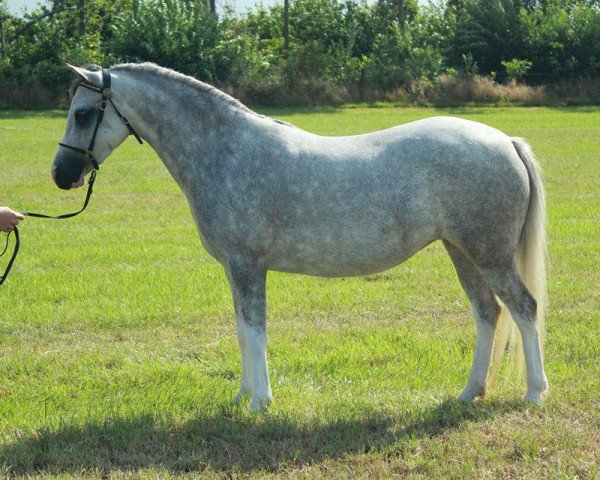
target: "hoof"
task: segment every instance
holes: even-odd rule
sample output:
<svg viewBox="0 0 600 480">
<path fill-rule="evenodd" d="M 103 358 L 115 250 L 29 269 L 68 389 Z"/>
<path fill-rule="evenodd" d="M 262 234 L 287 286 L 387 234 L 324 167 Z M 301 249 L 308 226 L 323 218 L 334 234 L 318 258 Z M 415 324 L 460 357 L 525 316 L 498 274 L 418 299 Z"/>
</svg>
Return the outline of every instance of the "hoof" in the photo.
<svg viewBox="0 0 600 480">
<path fill-rule="evenodd" d="M 240 389 L 238 393 L 235 396 L 232 401 L 235 403 L 239 403 L 246 397 L 250 394 L 250 391 L 245 389 Z"/>
<path fill-rule="evenodd" d="M 465 392 L 463 392 L 456 398 L 458 402 L 465 403 L 473 403 L 475 399 L 475 397 L 469 394 L 465 394 Z"/>
<path fill-rule="evenodd" d="M 461 393 L 457 398 L 457 401 L 465 403 L 473 403 L 476 398 L 482 398 L 485 394 L 485 387 L 471 387 L 467 386 Z"/>
<path fill-rule="evenodd" d="M 525 397 L 524 398 L 524 402 L 531 405 L 540 405 L 541 403 L 541 394 L 537 393 L 533 394 L 527 393 Z"/>
<path fill-rule="evenodd" d="M 524 398 L 524 402 L 535 405 L 539 405 L 541 402 L 541 397 L 549 391 L 548 384 L 547 380 L 544 378 L 543 382 L 539 382 L 539 384 L 534 388 L 528 388 L 527 392 Z"/>
<path fill-rule="evenodd" d="M 524 398 L 524 402 L 533 405 L 540 405 L 541 403 L 541 398 L 547 391 L 548 390 L 543 390 L 541 391 L 528 391 L 525 396 Z"/>
<path fill-rule="evenodd" d="M 256 413 L 261 412 L 267 409 L 271 403 L 273 398 L 257 399 L 253 398 L 251 401 L 249 408 L 249 411 L 252 412 Z"/>
</svg>

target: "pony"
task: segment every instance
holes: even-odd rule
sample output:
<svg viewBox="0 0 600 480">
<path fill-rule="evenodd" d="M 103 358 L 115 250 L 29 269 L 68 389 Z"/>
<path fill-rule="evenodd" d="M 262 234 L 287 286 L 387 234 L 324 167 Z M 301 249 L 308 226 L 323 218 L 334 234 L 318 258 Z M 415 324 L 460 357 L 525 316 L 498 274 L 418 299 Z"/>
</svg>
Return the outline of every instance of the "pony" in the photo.
<svg viewBox="0 0 600 480">
<path fill-rule="evenodd" d="M 116 65 L 110 69 L 67 66 L 77 77 L 75 88 L 61 145 L 56 152 L 51 171 L 54 181 L 62 190 L 82 186 L 86 174 L 103 163 L 132 131 L 151 144 L 187 198 L 203 246 L 223 267 L 229 282 L 235 309 L 237 336 L 241 354 L 241 385 L 235 400 L 251 395 L 250 410 L 261 411 L 273 400 L 267 367 L 266 282 L 268 270 L 326 277 L 369 275 L 396 266 L 436 240 L 442 240 L 472 306 L 477 335 L 474 357 L 467 383 L 458 399 L 469 403 L 485 394 L 493 351 L 503 351 L 506 342 L 494 342 L 501 312 L 509 312 L 521 335 L 527 374 L 526 402 L 538 403 L 549 385 L 544 371 L 541 342 L 546 298 L 545 255 L 546 247 L 545 198 L 539 165 L 527 143 L 484 124 L 451 117 L 433 117 L 375 132 L 354 136 L 328 137 L 312 134 L 287 123 L 258 114 L 216 88 L 185 75 L 149 63 Z M 93 152 L 83 154 L 93 135 Z"/>
</svg>

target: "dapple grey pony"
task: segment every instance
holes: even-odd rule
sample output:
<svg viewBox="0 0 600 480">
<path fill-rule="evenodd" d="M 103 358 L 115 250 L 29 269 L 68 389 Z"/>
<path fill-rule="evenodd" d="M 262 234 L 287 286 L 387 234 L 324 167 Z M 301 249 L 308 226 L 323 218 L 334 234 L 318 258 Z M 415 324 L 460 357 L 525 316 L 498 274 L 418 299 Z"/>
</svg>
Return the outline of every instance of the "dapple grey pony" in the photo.
<svg viewBox="0 0 600 480">
<path fill-rule="evenodd" d="M 459 400 L 471 401 L 485 393 L 500 311 L 506 306 L 520 331 L 527 370 L 527 401 L 536 403 L 547 389 L 541 346 L 545 296 L 545 200 L 538 165 L 527 143 L 483 124 L 456 118 L 435 117 L 368 134 L 342 137 L 326 137 L 309 133 L 284 122 L 259 115 L 217 89 L 192 78 L 152 64 L 120 64 L 111 69 L 113 103 L 152 147 L 186 195 L 204 247 L 224 268 L 231 287 L 235 308 L 238 340 L 241 351 L 241 387 L 236 399 L 251 393 L 251 410 L 261 410 L 273 399 L 267 369 L 266 299 L 267 270 L 331 277 L 372 274 L 396 266 L 435 240 L 442 239 L 471 303 L 477 327 L 477 339 L 471 374 Z M 90 140 L 100 100 L 98 93 L 80 87 L 73 96 L 63 143 L 84 148 Z M 92 166 L 77 153 L 60 146 L 54 160 L 51 174 L 60 188 L 80 186 Z M 97 136 L 93 154 L 100 164 L 127 138 L 129 131 L 109 103 Z M 98 68 L 69 67 L 82 81 L 101 88 L 103 78 Z"/>
</svg>

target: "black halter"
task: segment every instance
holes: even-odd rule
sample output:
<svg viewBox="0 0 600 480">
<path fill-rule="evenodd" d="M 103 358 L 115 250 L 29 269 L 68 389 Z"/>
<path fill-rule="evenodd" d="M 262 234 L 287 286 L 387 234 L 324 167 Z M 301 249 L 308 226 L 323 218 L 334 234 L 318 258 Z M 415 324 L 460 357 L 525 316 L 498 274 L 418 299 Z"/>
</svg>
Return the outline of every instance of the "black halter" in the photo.
<svg viewBox="0 0 600 480">
<path fill-rule="evenodd" d="M 102 95 L 99 114 L 88 149 L 83 149 L 59 142 L 60 146 L 70 149 L 85 156 L 91 164 L 94 170 L 89 178 L 87 194 L 82 208 L 76 212 L 54 216 L 30 212 L 23 213 L 24 216 L 51 219 L 64 219 L 73 217 L 83 212 L 86 208 L 93 192 L 93 188 L 96 177 L 96 171 L 99 170 L 99 165 L 93 154 L 93 150 L 98 130 L 103 119 L 108 100 L 129 130 L 130 134 L 134 135 L 139 143 L 143 144 L 142 140 L 126 118 L 121 114 L 112 101 L 111 82 L 110 70 L 102 68 L 102 74 L 103 84 L 101 88 L 82 81 L 79 85 L 97 92 Z M 12 267 L 20 247 L 20 238 L 18 228 L 15 226 L 13 231 L 15 235 L 15 245 L 12 256 L 8 263 L 4 273 L 0 278 L 0 286 L 4 283 Z M 0 256 L 3 256 L 7 250 L 11 231 L 6 240 L 6 245 Z"/>
<path fill-rule="evenodd" d="M 102 94 L 99 113 L 90 143 L 87 149 L 84 149 L 59 142 L 60 146 L 70 149 L 85 156 L 95 170 L 99 170 L 99 165 L 93 155 L 93 151 L 97 134 L 105 113 L 107 105 L 107 100 L 111 104 L 115 111 L 128 129 L 131 135 L 134 135 L 139 143 L 143 144 L 142 140 L 138 134 L 130 124 L 128 120 L 119 111 L 112 100 L 111 81 L 110 69 L 102 68 L 102 88 L 82 81 L 79 85 L 88 89 Z"/>
</svg>

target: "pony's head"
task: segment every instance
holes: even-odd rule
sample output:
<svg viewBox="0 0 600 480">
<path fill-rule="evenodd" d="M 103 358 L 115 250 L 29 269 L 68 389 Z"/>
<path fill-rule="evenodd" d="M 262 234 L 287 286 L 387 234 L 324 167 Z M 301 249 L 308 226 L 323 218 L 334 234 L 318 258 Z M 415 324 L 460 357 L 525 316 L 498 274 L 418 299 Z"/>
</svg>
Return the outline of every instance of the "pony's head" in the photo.
<svg viewBox="0 0 600 480">
<path fill-rule="evenodd" d="M 85 175 L 104 161 L 116 147 L 120 145 L 130 133 L 127 127 L 121 120 L 110 101 L 102 102 L 106 80 L 100 67 L 96 66 L 89 66 L 82 68 L 66 65 L 77 77 L 72 88 L 72 99 L 68 117 L 66 131 L 54 159 L 51 171 L 52 177 L 59 188 L 68 189 L 83 186 Z M 106 109 L 101 117 L 102 108 Z M 107 91 L 108 95 L 112 95 L 112 91 Z"/>
</svg>

